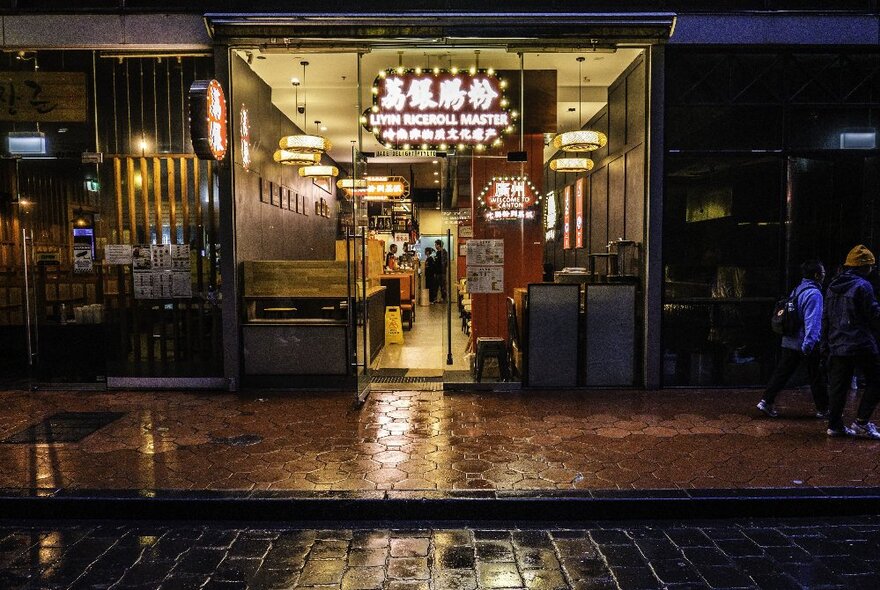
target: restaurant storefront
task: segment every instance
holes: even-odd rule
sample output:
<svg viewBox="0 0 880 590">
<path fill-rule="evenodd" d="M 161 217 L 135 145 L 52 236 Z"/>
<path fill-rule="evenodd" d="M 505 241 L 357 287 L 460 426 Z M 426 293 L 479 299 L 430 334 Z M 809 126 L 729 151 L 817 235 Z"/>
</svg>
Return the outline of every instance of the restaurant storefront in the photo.
<svg viewBox="0 0 880 590">
<path fill-rule="evenodd" d="M 363 14 L 342 20 L 331 15 L 249 14 L 124 15 L 122 33 L 111 15 L 75 15 L 83 25 L 53 36 L 70 17 L 3 15 L 7 33 L 0 123 L 5 138 L 0 209 L 0 328 L 4 332 L 1 377 L 5 385 L 124 387 L 298 388 L 444 384 L 472 387 L 483 356 L 482 382 L 533 387 L 759 386 L 774 364 L 777 346 L 765 320 L 774 299 L 792 284 L 801 258 L 820 256 L 831 271 L 851 243 L 875 244 L 878 146 L 877 15 L 853 6 L 819 14 L 650 13 L 580 14 Z M 197 157 L 191 144 L 189 92 L 194 82 L 216 79 L 225 94 L 229 149 L 221 160 Z M 465 90 L 482 86 L 497 98 L 487 118 L 435 107 L 443 81 Z M 556 137 L 576 130 L 603 134 L 586 154 L 554 145 Z M 440 240 L 446 261 L 443 277 L 428 284 L 425 252 Z M 393 102 L 386 80 L 398 79 L 409 113 L 372 109 Z M 316 149 L 300 151 L 306 136 L 329 140 Z M 501 339 L 490 343 L 478 355 L 479 338 Z"/>
</svg>

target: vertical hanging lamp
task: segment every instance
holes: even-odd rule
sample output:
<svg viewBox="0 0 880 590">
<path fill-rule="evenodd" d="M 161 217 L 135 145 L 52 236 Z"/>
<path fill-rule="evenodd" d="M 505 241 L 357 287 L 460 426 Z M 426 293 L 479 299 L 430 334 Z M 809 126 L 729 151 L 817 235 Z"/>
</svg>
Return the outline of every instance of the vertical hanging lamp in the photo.
<svg viewBox="0 0 880 590">
<path fill-rule="evenodd" d="M 330 142 L 324 137 L 317 134 L 313 135 L 304 133 L 281 137 L 279 141 L 279 150 L 275 152 L 274 161 L 296 165 L 308 163 L 316 163 L 311 159 L 304 157 L 298 160 L 291 154 L 317 154 L 319 163 L 321 154 L 331 148 Z M 310 65 L 308 61 L 302 61 L 303 72 L 302 79 L 292 78 L 291 82 L 296 90 L 296 107 L 299 111 L 298 92 L 300 84 L 305 85 L 306 67 Z M 307 106 L 306 94 L 304 88 L 304 97 L 301 109 L 303 116 L 303 130 L 306 126 Z"/>
<path fill-rule="evenodd" d="M 569 152 L 588 152 L 596 150 L 607 144 L 607 136 L 598 131 L 580 129 L 583 125 L 581 112 L 582 102 L 582 65 L 585 59 L 582 55 L 576 58 L 578 65 L 578 130 L 560 133 L 553 138 L 552 145 L 558 150 Z M 588 157 L 568 157 L 558 158 L 550 162 L 550 168 L 556 172 L 571 173 L 587 172 L 593 168 L 593 161 Z"/>
</svg>

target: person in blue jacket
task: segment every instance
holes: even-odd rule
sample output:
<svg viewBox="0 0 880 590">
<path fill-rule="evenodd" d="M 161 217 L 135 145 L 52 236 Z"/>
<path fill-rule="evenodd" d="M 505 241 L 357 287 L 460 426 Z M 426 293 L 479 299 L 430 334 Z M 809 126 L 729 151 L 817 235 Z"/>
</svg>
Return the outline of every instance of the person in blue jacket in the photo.
<svg viewBox="0 0 880 590">
<path fill-rule="evenodd" d="M 880 308 L 871 285 L 866 279 L 876 263 L 874 255 L 863 245 L 857 245 L 848 253 L 843 272 L 832 280 L 826 292 L 823 326 L 825 330 L 825 340 L 829 355 L 830 402 L 827 435 L 832 436 L 858 436 L 880 440 L 880 432 L 870 420 L 880 398 L 880 351 L 875 334 L 880 328 Z M 845 426 L 842 418 L 853 373 L 858 367 L 864 375 L 866 386 L 860 400 L 855 420 L 849 428 Z"/>
<path fill-rule="evenodd" d="M 801 323 L 797 334 L 782 337 L 780 359 L 757 407 L 760 411 L 773 418 L 779 417 L 779 413 L 774 406 L 775 399 L 802 362 L 806 363 L 811 391 L 815 405 L 817 418 L 827 418 L 829 400 L 824 371 L 822 369 L 819 343 L 821 336 L 823 308 L 822 286 L 825 276 L 825 268 L 819 260 L 807 260 L 801 264 L 802 281 L 791 291 L 790 297 L 795 298 L 795 303 Z"/>
</svg>

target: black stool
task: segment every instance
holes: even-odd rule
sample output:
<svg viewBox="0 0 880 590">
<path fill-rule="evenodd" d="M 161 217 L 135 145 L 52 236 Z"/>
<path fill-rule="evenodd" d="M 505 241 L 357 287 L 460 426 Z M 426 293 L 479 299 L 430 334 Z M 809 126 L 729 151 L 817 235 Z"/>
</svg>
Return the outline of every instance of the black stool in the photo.
<svg viewBox="0 0 880 590">
<path fill-rule="evenodd" d="M 506 344 L 503 338 L 497 337 L 478 337 L 476 346 L 475 375 L 476 382 L 481 382 L 484 362 L 487 357 L 494 357 L 498 361 L 501 379 L 505 381 L 509 380 L 508 358 Z"/>
</svg>

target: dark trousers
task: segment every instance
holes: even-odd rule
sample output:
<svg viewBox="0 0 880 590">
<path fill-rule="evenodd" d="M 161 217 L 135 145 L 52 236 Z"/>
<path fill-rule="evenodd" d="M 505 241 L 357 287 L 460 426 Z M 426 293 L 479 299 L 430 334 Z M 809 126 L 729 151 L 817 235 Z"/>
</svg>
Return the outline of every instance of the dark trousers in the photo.
<svg viewBox="0 0 880 590">
<path fill-rule="evenodd" d="M 842 415 L 846 404 L 847 396 L 850 387 L 854 369 L 859 368 L 865 376 L 866 387 L 860 401 L 856 415 L 859 420 L 870 420 L 872 414 L 880 399 L 880 356 L 873 354 L 867 353 L 850 356 L 831 356 L 829 362 L 830 402 L 829 415 L 829 428 L 839 429 L 843 427 Z"/>
<path fill-rule="evenodd" d="M 829 399 L 824 372 L 821 365 L 819 352 L 814 349 L 810 354 L 806 356 L 799 351 L 782 347 L 781 357 L 775 369 L 768 385 L 763 395 L 764 400 L 772 404 L 780 391 L 784 388 L 788 381 L 797 369 L 801 362 L 805 362 L 811 391 L 817 411 L 825 412 L 829 406 Z"/>
</svg>

